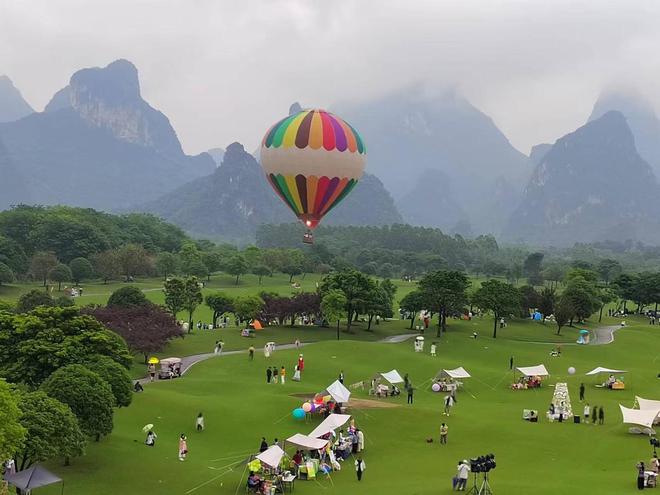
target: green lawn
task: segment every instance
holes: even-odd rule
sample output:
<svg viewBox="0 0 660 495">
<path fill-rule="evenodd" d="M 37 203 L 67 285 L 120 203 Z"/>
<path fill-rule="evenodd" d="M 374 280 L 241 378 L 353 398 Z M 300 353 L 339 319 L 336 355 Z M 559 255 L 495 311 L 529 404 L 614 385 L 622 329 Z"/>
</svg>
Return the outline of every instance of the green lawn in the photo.
<svg viewBox="0 0 660 495">
<path fill-rule="evenodd" d="M 491 319 L 468 322 L 450 321 L 450 331 L 440 339 L 438 358 L 413 352 L 411 341 L 396 345 L 359 341 L 325 341 L 305 347 L 306 366 L 302 382 L 267 386 L 264 375 L 265 365 L 294 367 L 296 351 L 278 351 L 268 362 L 259 354 L 252 363 L 245 355 L 217 357 L 196 365 L 183 379 L 146 386 L 145 392 L 136 396 L 132 406 L 116 411 L 114 434 L 88 446 L 87 455 L 66 468 L 54 463 L 50 466 L 66 480 L 65 494 L 124 494 L 143 493 L 204 495 L 244 493 L 244 464 L 229 465 L 257 449 L 261 436 L 284 438 L 296 432 L 308 433 L 320 420 L 297 422 L 289 414 L 301 402 L 291 394 L 316 392 L 330 384 L 343 369 L 348 383 L 370 378 L 376 372 L 395 368 L 410 375 L 417 388 L 414 406 L 406 406 L 404 397 L 391 400 L 399 407 L 383 409 L 356 409 L 351 411 L 366 434 L 365 461 L 368 465 L 363 481 L 358 485 L 350 465 L 330 479 L 295 484 L 298 494 L 449 494 L 457 460 L 491 452 L 495 454 L 498 466 L 490 478 L 496 494 L 633 493 L 636 461 L 651 457 L 647 438 L 632 436 L 620 422 L 619 403 L 631 406 L 635 395 L 660 399 L 656 375 L 660 346 L 660 328 L 648 326 L 642 319 L 618 332 L 615 344 L 603 346 L 564 345 L 560 359 L 547 355 L 554 345 L 535 342 L 556 340 L 553 329 L 530 321 L 514 323 L 502 331 L 497 341 L 489 337 Z M 543 416 L 538 425 L 521 421 L 522 408 L 538 408 L 542 416 L 552 398 L 553 384 L 558 381 L 568 381 L 575 411 L 581 411 L 576 390 L 582 380 L 587 386 L 587 401 L 605 407 L 605 426 L 548 423 Z M 430 380 L 439 369 L 462 365 L 472 373 L 450 418 L 441 415 L 442 394 L 430 392 Z M 545 363 L 552 375 L 541 390 L 509 391 L 512 375 L 507 366 L 512 354 L 518 366 Z M 595 389 L 595 381 L 582 375 L 597 365 L 627 369 L 625 392 Z M 185 463 L 176 460 L 177 438 L 182 431 L 189 435 L 189 458 Z M 141 426 L 152 422 L 159 437 L 155 449 L 144 447 Z M 207 430 L 200 434 L 193 431 L 195 415 L 201 410 L 206 416 Z M 437 443 L 439 425 L 444 420 L 450 427 L 448 446 Z M 384 332 L 397 333 L 405 327 L 405 322 L 390 322 Z M 287 341 L 299 330 L 272 329 Z M 192 338 L 173 344 L 183 352 Z M 42 494 L 59 494 L 59 488 L 43 489 Z M 566 374 L 570 365 L 578 369 L 575 377 Z M 573 339 L 575 330 L 566 331 L 563 340 Z M 357 391 L 354 396 L 367 399 L 366 392 Z M 475 328 L 480 334 L 476 340 L 469 337 Z M 429 445 L 425 439 L 432 436 L 437 441 Z"/>
</svg>

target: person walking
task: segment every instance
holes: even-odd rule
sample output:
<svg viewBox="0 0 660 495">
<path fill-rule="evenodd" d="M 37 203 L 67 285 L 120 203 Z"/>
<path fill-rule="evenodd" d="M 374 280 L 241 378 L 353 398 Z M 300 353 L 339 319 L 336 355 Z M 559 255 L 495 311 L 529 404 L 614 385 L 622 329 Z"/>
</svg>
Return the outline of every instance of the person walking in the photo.
<svg viewBox="0 0 660 495">
<path fill-rule="evenodd" d="M 643 461 L 639 461 L 639 462 L 636 466 L 638 472 L 637 479 L 637 488 L 642 491 L 645 487 L 645 466 Z"/>
<path fill-rule="evenodd" d="M 145 440 L 145 444 L 150 447 L 154 447 L 155 445 L 155 440 L 157 439 L 157 435 L 151 430 L 149 430 L 147 434 L 147 436 Z"/>
<path fill-rule="evenodd" d="M 409 377 L 407 372 L 404 376 L 404 389 L 408 389 L 410 382 Z"/>
<path fill-rule="evenodd" d="M 266 375 L 267 383 L 269 384 L 271 383 L 272 375 L 272 371 L 270 367 L 267 367 L 266 371 Z"/>
<path fill-rule="evenodd" d="M 598 409 L 597 406 L 593 406 L 591 416 L 592 424 L 597 424 L 598 413 Z"/>
<path fill-rule="evenodd" d="M 413 399 L 414 389 L 411 383 L 408 384 L 407 393 L 407 404 L 413 404 Z"/>
<path fill-rule="evenodd" d="M 436 357 L 437 346 L 436 342 L 432 342 L 430 349 L 430 353 L 432 357 Z"/>
<path fill-rule="evenodd" d="M 584 420 L 585 424 L 588 424 L 589 422 L 590 411 L 590 407 L 588 403 L 584 406 Z"/>
<path fill-rule="evenodd" d="M 220 341 L 218 340 L 216 340 L 214 350 L 214 354 L 217 355 L 219 353 L 220 349 Z"/>
<path fill-rule="evenodd" d="M 196 419 L 196 429 L 199 433 L 205 429 L 205 425 L 204 418 L 202 412 L 199 412 L 199 413 Z"/>
<path fill-rule="evenodd" d="M 442 423 L 440 429 L 440 444 L 447 444 L 448 426 L 444 423 Z"/>
<path fill-rule="evenodd" d="M 341 384 L 345 383 L 344 382 L 344 374 L 343 370 L 341 370 L 338 379 Z"/>
<path fill-rule="evenodd" d="M 298 370 L 301 372 L 305 371 L 304 370 L 304 361 L 303 354 L 301 353 L 298 358 Z"/>
<path fill-rule="evenodd" d="M 274 366 L 273 367 L 273 381 L 276 385 L 278 382 L 278 368 Z"/>
<path fill-rule="evenodd" d="M 358 438 L 358 452 L 362 452 L 364 450 L 365 438 L 364 434 L 362 430 L 358 428 L 356 431 L 356 434 Z"/>
<path fill-rule="evenodd" d="M 580 401 L 584 401 L 585 389 L 584 383 L 581 383 L 579 389 L 579 399 Z"/>
<path fill-rule="evenodd" d="M 223 350 L 224 344 L 225 343 L 221 340 L 219 340 L 218 343 L 218 354 L 221 355 Z"/>
<path fill-rule="evenodd" d="M 463 491 L 467 488 L 467 483 L 470 470 L 470 466 L 467 460 L 463 460 L 458 466 L 457 471 L 457 479 L 458 477 L 457 490 L 459 491 Z"/>
<path fill-rule="evenodd" d="M 254 346 L 250 346 L 248 350 L 249 355 L 249 359 L 252 361 L 254 358 L 255 349 Z"/>
<path fill-rule="evenodd" d="M 298 339 L 295 340 L 295 345 L 296 349 L 299 349 L 300 345 L 300 340 Z"/>
<path fill-rule="evenodd" d="M 599 425 L 603 425 L 604 423 L 604 410 L 602 406 L 600 406 L 598 412 L 598 423 Z"/>
<path fill-rule="evenodd" d="M 285 383 L 286 370 L 284 366 L 281 366 L 280 375 L 280 380 L 282 385 L 286 384 Z"/>
<path fill-rule="evenodd" d="M 156 371 L 155 365 L 152 363 L 148 365 L 148 371 L 150 378 L 150 382 L 153 382 L 155 377 Z"/>
<path fill-rule="evenodd" d="M 453 406 L 453 399 L 451 395 L 447 395 L 444 400 L 444 415 L 449 416 L 450 414 L 451 407 Z"/>
<path fill-rule="evenodd" d="M 366 465 L 362 458 L 358 457 L 355 462 L 355 467 L 358 481 L 361 481 L 364 472 L 366 468 Z"/>
<path fill-rule="evenodd" d="M 502 318 L 500 318 L 500 324 L 499 328 L 502 329 L 505 327 L 505 320 L 502 316 Z"/>
<path fill-rule="evenodd" d="M 183 462 L 186 458 L 188 451 L 187 443 L 187 439 L 186 435 L 182 433 L 180 436 L 179 443 L 179 460 Z"/>
<path fill-rule="evenodd" d="M 294 374 L 292 378 L 293 382 L 294 381 L 300 382 L 301 376 L 300 369 L 298 365 L 296 365 L 295 368 Z"/>
<path fill-rule="evenodd" d="M 268 445 L 266 440 L 265 437 L 262 437 L 262 438 L 259 451 L 262 453 L 268 449 Z"/>
</svg>

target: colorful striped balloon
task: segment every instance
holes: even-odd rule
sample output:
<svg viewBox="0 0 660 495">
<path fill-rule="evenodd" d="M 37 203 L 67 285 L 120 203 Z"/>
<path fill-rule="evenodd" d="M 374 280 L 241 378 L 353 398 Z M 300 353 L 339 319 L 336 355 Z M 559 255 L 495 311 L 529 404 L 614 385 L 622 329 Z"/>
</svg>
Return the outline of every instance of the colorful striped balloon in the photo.
<svg viewBox="0 0 660 495">
<path fill-rule="evenodd" d="M 343 200 L 354 187 L 363 174 L 366 162 L 366 148 L 362 139 L 355 129 L 342 119 L 323 110 L 302 110 L 283 119 L 270 128 L 263 139 L 261 149 L 261 163 L 271 185 L 281 198 L 304 224 L 311 230 L 318 225 L 323 216 Z"/>
</svg>

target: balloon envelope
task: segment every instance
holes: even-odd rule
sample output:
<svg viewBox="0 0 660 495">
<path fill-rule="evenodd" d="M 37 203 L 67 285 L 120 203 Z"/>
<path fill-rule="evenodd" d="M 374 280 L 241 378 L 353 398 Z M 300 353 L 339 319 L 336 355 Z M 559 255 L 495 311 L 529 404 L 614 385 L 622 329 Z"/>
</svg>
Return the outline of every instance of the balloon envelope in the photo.
<svg viewBox="0 0 660 495">
<path fill-rule="evenodd" d="M 576 370 L 574 367 L 569 367 L 568 370 L 568 374 L 573 375 L 575 374 Z"/>
<path fill-rule="evenodd" d="M 432 386 L 432 391 L 435 392 L 439 392 L 441 388 L 439 384 L 438 383 L 434 383 Z"/>
<path fill-rule="evenodd" d="M 326 111 L 313 109 L 301 111 L 288 116 L 271 127 L 264 137 L 260 151 L 261 163 L 269 182 L 284 202 L 308 228 L 313 229 L 329 211 L 342 201 L 355 186 L 362 175 L 366 164 L 366 148 L 358 132 L 342 119 Z"/>
<path fill-rule="evenodd" d="M 303 419 L 305 416 L 305 411 L 301 408 L 297 408 L 293 410 L 292 414 L 295 419 Z"/>
</svg>

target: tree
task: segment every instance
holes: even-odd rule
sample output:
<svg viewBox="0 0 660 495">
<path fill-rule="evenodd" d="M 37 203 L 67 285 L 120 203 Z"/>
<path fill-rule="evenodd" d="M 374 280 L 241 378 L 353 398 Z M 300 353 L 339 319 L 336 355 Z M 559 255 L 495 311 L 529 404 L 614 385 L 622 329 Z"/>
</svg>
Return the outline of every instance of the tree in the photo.
<svg viewBox="0 0 660 495">
<path fill-rule="evenodd" d="M 15 279 L 14 274 L 10 267 L 4 263 L 0 262 L 0 285 L 14 282 Z"/>
<path fill-rule="evenodd" d="M 145 295 L 144 292 L 137 287 L 133 286 L 124 286 L 114 291 L 110 296 L 107 302 L 107 306 L 111 307 L 114 306 L 126 307 L 139 306 L 144 306 L 150 304 Z"/>
<path fill-rule="evenodd" d="M 184 309 L 185 300 L 184 299 L 185 284 L 182 278 L 171 278 L 165 282 L 164 286 L 165 298 L 165 305 L 171 313 L 174 318 L 176 318 L 177 314 Z"/>
<path fill-rule="evenodd" d="M 217 326 L 217 320 L 225 314 L 233 311 L 233 299 L 229 296 L 222 292 L 217 292 L 206 295 L 205 304 L 213 311 L 213 325 Z"/>
<path fill-rule="evenodd" d="M 574 318 L 575 310 L 570 299 L 570 298 L 562 296 L 559 299 L 555 307 L 554 315 L 557 328 L 557 335 L 560 335 L 561 328 Z"/>
<path fill-rule="evenodd" d="M 113 395 L 115 406 L 120 407 L 128 407 L 132 401 L 133 389 L 133 383 L 127 369 L 108 357 L 100 355 L 96 355 L 90 357 L 86 364 L 87 368 L 96 373 L 109 385 Z"/>
<path fill-rule="evenodd" d="M 392 300 L 387 292 L 382 288 L 380 284 L 376 282 L 372 282 L 372 287 L 364 301 L 362 309 L 362 312 L 367 314 L 368 321 L 367 330 L 371 330 L 371 325 L 374 317 L 377 316 L 384 317 L 389 313 L 391 315 Z"/>
<path fill-rule="evenodd" d="M 475 292 L 474 299 L 475 304 L 481 309 L 485 311 L 491 311 L 494 317 L 493 338 L 497 338 L 497 330 L 498 320 L 505 315 L 516 312 L 520 306 L 521 298 L 519 290 L 514 287 L 510 284 L 495 280 L 490 280 L 482 283 L 481 287 Z"/>
<path fill-rule="evenodd" d="M 554 309 L 556 297 L 556 290 L 550 287 L 544 287 L 540 294 L 538 309 L 541 314 L 545 316 L 548 316 L 554 313 Z"/>
<path fill-rule="evenodd" d="M 30 273 L 35 279 L 43 281 L 43 286 L 47 286 L 47 281 L 48 275 L 51 269 L 58 265 L 59 262 L 56 256 L 51 252 L 38 252 L 33 255 L 30 264 Z"/>
<path fill-rule="evenodd" d="M 435 311 L 439 313 L 439 325 L 437 335 L 440 336 L 441 331 L 446 331 L 446 319 L 448 314 L 453 311 L 458 311 L 466 303 L 467 297 L 466 292 L 470 284 L 470 282 L 464 272 L 457 271 L 439 270 L 426 275 L 419 281 L 419 287 L 425 295 L 426 299 L 431 305 L 428 309 Z"/>
<path fill-rule="evenodd" d="M 297 264 L 293 263 L 288 263 L 282 267 L 282 272 L 290 276 L 289 281 L 291 284 L 294 276 L 302 274 L 303 270 L 302 269 L 302 265 Z"/>
<path fill-rule="evenodd" d="M 622 273 L 622 269 L 621 265 L 617 260 L 606 258 L 601 260 L 598 264 L 596 269 L 600 277 L 605 283 L 607 285 Z"/>
<path fill-rule="evenodd" d="M 565 298 L 570 302 L 574 312 L 574 316 L 579 321 L 583 321 L 588 318 L 599 309 L 601 304 L 598 295 L 598 291 L 594 283 L 585 279 L 581 276 L 576 276 L 570 277 L 562 294 L 562 299 Z"/>
<path fill-rule="evenodd" d="M 147 252 L 144 247 L 138 244 L 126 244 L 117 249 L 115 254 L 116 258 L 116 261 L 121 273 L 125 278 L 128 281 L 136 276 L 146 274 L 149 270 L 149 257 Z"/>
<path fill-rule="evenodd" d="M 347 331 L 350 331 L 353 319 L 358 308 L 362 307 L 371 289 L 371 279 L 364 274 L 353 269 L 349 270 L 341 271 L 328 274 L 323 279 L 320 288 L 320 294 L 322 299 L 327 292 L 333 289 L 341 290 L 344 294 L 347 300 L 346 306 L 347 320 Z"/>
<path fill-rule="evenodd" d="M 63 282 L 70 282 L 72 279 L 72 274 L 70 269 L 67 265 L 60 263 L 51 269 L 48 273 L 48 278 L 52 281 L 58 283 L 58 291 L 61 291 L 61 286 Z"/>
<path fill-rule="evenodd" d="M 252 295 L 238 296 L 234 301 L 234 313 L 240 322 L 247 322 L 257 318 L 265 302 L 260 297 Z"/>
<path fill-rule="evenodd" d="M 19 408 L 17 398 L 8 384 L 4 380 L 0 380 L 0 459 L 12 459 L 16 452 L 21 450 L 25 440 L 26 432 L 25 428 L 20 423 L 21 410 Z"/>
<path fill-rule="evenodd" d="M 623 273 L 614 280 L 612 284 L 616 293 L 623 301 L 623 307 L 624 313 L 627 309 L 626 306 L 628 300 L 636 300 L 638 281 L 639 281 L 638 276 L 625 273 Z"/>
<path fill-rule="evenodd" d="M 110 386 L 96 373 L 79 364 L 71 364 L 63 367 L 54 372 L 43 384 L 41 389 L 51 397 L 69 406 L 76 417 L 83 433 L 89 436 L 94 436 L 97 442 L 101 436 L 109 434 L 113 428 L 113 414 L 114 398 Z"/>
<path fill-rule="evenodd" d="M 171 275 L 175 275 L 178 271 L 179 267 L 179 261 L 178 257 L 174 254 L 169 252 L 162 252 L 158 254 L 155 263 L 155 267 L 159 275 L 166 279 Z"/>
<path fill-rule="evenodd" d="M 16 308 L 17 313 L 27 313 L 40 306 L 53 306 L 54 304 L 53 298 L 45 291 L 37 289 L 32 289 L 19 297 Z"/>
<path fill-rule="evenodd" d="M 536 291 L 534 287 L 530 285 L 526 285 L 518 289 L 521 295 L 521 317 L 529 317 L 529 313 L 530 309 L 538 309 L 540 302 L 540 294 Z"/>
<path fill-rule="evenodd" d="M 235 285 L 238 285 L 240 276 L 246 273 L 248 269 L 247 263 L 244 257 L 240 254 L 236 254 L 230 258 L 227 262 L 225 266 L 225 270 L 227 273 L 236 277 L 235 281 Z"/>
<path fill-rule="evenodd" d="M 598 297 L 600 302 L 599 319 L 599 324 L 602 320 L 602 316 L 604 307 L 608 304 L 613 303 L 616 299 L 616 293 L 611 289 L 606 287 L 599 290 Z"/>
<path fill-rule="evenodd" d="M 80 428 L 76 417 L 69 406 L 49 396 L 42 391 L 35 391 L 21 394 L 19 405 L 22 412 L 21 417 L 21 425 L 26 429 L 27 433 L 24 447 L 16 452 L 16 461 L 18 470 L 25 470 L 33 464 L 63 457 L 67 466 L 69 458 L 83 455 L 86 441 Z"/>
<path fill-rule="evenodd" d="M 90 355 L 97 354 L 107 356 L 127 368 L 133 362 L 125 342 L 119 335 L 107 329 L 96 319 L 88 315 L 81 315 L 77 308 L 39 307 L 28 314 L 0 314 L 0 374 L 13 382 L 26 384 L 35 388 L 57 369 L 70 364 L 84 363 Z"/>
<path fill-rule="evenodd" d="M 523 264 L 523 271 L 528 280 L 528 283 L 533 286 L 542 285 L 543 281 L 541 270 L 541 266 L 544 258 L 544 254 L 539 252 L 535 252 L 528 255 Z"/>
<path fill-rule="evenodd" d="M 249 246 L 244 249 L 242 253 L 250 269 L 254 269 L 258 265 L 262 264 L 262 255 L 261 251 L 258 247 L 254 246 Z"/>
<path fill-rule="evenodd" d="M 94 270 L 92 265 L 88 259 L 81 257 L 79 257 L 74 259 L 69 263 L 69 267 L 71 272 L 73 282 L 78 285 L 84 280 L 92 278 L 94 274 Z"/>
<path fill-rule="evenodd" d="M 199 282 L 196 277 L 189 277 L 184 280 L 183 295 L 183 309 L 187 311 L 188 315 L 189 333 L 192 331 L 193 314 L 195 310 L 203 301 L 203 297 Z"/>
<path fill-rule="evenodd" d="M 214 273 L 220 271 L 222 267 L 223 258 L 221 253 L 216 251 L 203 251 L 202 254 L 202 260 L 208 271 L 207 274 L 207 279 L 210 280 L 210 276 Z"/>
<path fill-rule="evenodd" d="M 259 285 L 261 285 L 263 276 L 271 276 L 272 272 L 270 268 L 268 266 L 259 264 L 260 265 L 255 265 L 252 269 L 252 273 L 257 276 L 258 276 L 258 281 Z"/>
<path fill-rule="evenodd" d="M 91 315 L 112 331 L 123 337 L 130 351 L 134 353 L 141 353 L 144 357 L 144 363 L 147 363 L 148 355 L 161 351 L 170 340 L 176 337 L 183 337 L 183 330 L 176 322 L 175 317 L 158 306 L 151 304 L 139 306 L 112 306 L 87 310 Z"/>
<path fill-rule="evenodd" d="M 117 279 L 121 273 L 118 257 L 115 251 L 108 250 L 95 254 L 92 258 L 92 262 L 95 272 L 103 281 L 105 285 L 111 280 Z"/>
<path fill-rule="evenodd" d="M 420 311 L 429 307 L 430 307 L 427 294 L 421 290 L 417 289 L 410 292 L 400 300 L 400 309 L 410 315 L 410 329 L 413 329 L 416 316 Z"/>
<path fill-rule="evenodd" d="M 339 335 L 340 319 L 346 308 L 348 300 L 342 291 L 338 289 L 332 289 L 327 291 L 321 301 L 321 310 L 325 318 L 329 321 L 337 321 L 337 340 L 339 340 Z"/>
</svg>

